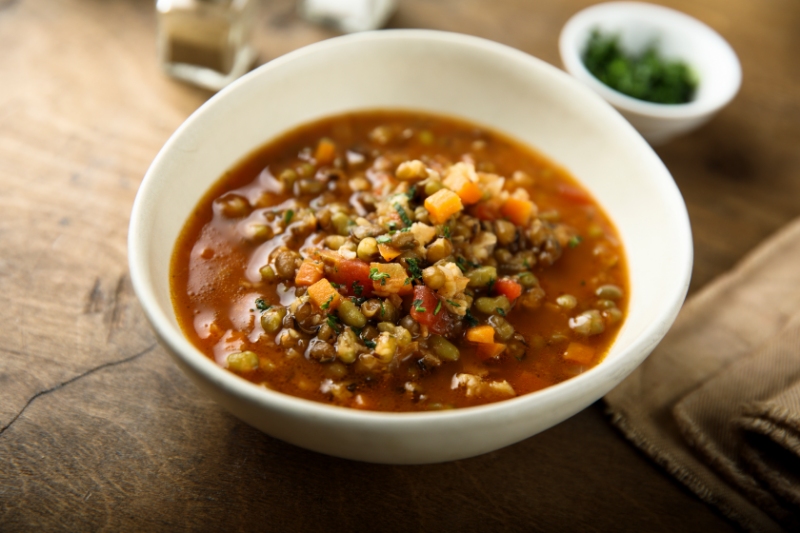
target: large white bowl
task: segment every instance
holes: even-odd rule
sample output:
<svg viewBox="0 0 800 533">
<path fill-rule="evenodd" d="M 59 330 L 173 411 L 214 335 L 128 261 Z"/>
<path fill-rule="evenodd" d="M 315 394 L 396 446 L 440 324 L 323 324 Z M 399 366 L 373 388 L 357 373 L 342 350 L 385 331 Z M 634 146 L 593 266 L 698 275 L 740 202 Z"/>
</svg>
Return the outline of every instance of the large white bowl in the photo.
<svg viewBox="0 0 800 533">
<path fill-rule="evenodd" d="M 636 2 L 609 2 L 592 6 L 575 14 L 562 29 L 559 41 L 560 54 L 566 70 L 599 94 L 622 113 L 652 145 L 661 144 L 699 127 L 710 119 L 734 98 L 741 84 L 741 67 L 735 52 L 721 36 L 702 22 L 678 11 L 658 5 Z M 621 47 L 629 53 L 639 53 L 654 43 L 665 58 L 685 61 L 694 71 L 700 80 L 695 100 L 685 104 L 657 104 L 633 98 L 610 88 L 593 76 L 584 65 L 582 55 L 593 29 L 598 29 L 604 34 L 619 34 Z"/>
<path fill-rule="evenodd" d="M 647 357 L 672 324 L 687 291 L 692 263 L 691 232 L 684 203 L 668 171 L 641 136 L 601 98 L 559 70 L 517 50 L 475 37 L 430 31 L 402 30 L 349 35 L 312 45 L 272 61 L 220 92 L 192 115 L 167 142 L 145 176 L 133 208 L 129 237 L 129 259 L 133 285 L 150 321 L 174 360 L 201 389 L 244 421 L 277 438 L 323 453 L 359 460 L 388 463 L 426 463 L 460 459 L 495 450 L 531 436 L 577 413 L 609 391 Z M 536 148 L 564 166 L 594 194 L 616 223 L 627 251 L 631 289 L 628 316 L 609 354 L 598 366 L 566 382 L 535 393 L 491 405 L 441 412 L 407 413 L 366 412 L 315 403 L 261 388 L 223 369 L 201 353 L 180 332 L 170 297 L 169 261 L 180 230 L 203 194 L 228 168 L 260 146 L 294 126 L 325 116 L 354 109 L 404 108 L 461 117 L 503 132 Z"/>
</svg>

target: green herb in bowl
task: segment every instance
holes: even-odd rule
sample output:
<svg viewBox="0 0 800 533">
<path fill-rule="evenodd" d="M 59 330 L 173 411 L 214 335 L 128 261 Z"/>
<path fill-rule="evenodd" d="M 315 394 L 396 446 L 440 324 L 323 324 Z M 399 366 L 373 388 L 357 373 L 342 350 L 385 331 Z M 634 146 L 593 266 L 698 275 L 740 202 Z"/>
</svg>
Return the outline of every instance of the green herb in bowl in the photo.
<svg viewBox="0 0 800 533">
<path fill-rule="evenodd" d="M 593 30 L 582 57 L 585 66 L 595 77 L 609 87 L 634 98 L 660 104 L 681 104 L 690 102 L 694 97 L 698 82 L 690 67 L 685 62 L 668 60 L 662 57 L 654 45 L 649 46 L 641 55 L 628 55 L 620 48 L 618 35 L 603 35 L 597 30 Z"/>
</svg>

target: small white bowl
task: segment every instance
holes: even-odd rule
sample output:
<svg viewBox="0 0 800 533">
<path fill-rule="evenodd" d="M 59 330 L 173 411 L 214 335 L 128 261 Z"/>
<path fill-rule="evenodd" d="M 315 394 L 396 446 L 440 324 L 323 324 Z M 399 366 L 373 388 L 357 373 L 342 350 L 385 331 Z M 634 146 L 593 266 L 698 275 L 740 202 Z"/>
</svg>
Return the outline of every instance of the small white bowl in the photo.
<svg viewBox="0 0 800 533">
<path fill-rule="evenodd" d="M 592 6 L 575 14 L 561 30 L 559 45 L 561 58 L 566 70 L 595 91 L 611 104 L 653 145 L 660 144 L 700 126 L 731 101 L 738 92 L 741 82 L 741 67 L 735 52 L 721 36 L 705 24 L 683 13 L 657 5 L 635 2 L 611 2 Z M 582 55 L 591 33 L 596 28 L 603 34 L 619 34 L 621 47 L 629 53 L 638 53 L 654 43 L 664 58 L 684 60 L 699 77 L 698 90 L 694 100 L 685 104 L 656 104 L 633 98 L 608 87 L 591 74 L 584 65 Z"/>
<path fill-rule="evenodd" d="M 317 43 L 274 60 L 230 85 L 197 110 L 171 137 L 149 168 L 134 202 L 129 233 L 129 260 L 133 285 L 151 323 L 174 360 L 201 389 L 239 418 L 275 437 L 317 451 L 346 458 L 383 463 L 428 463 L 459 459 L 495 450 L 526 438 L 568 418 L 604 395 L 642 362 L 669 329 L 686 295 L 692 266 L 692 238 L 685 204 L 667 169 L 640 135 L 597 95 L 560 70 L 515 49 L 474 37 L 422 30 L 396 30 L 349 35 Z M 359 109 L 409 109 L 460 117 L 505 133 L 533 147 L 567 169 L 594 195 L 615 223 L 626 250 L 630 277 L 629 314 L 609 353 L 599 365 L 574 378 L 541 391 L 493 404 L 449 411 L 413 413 L 366 412 L 312 402 L 259 387 L 218 366 L 188 341 L 178 325 L 170 293 L 170 261 L 178 234 L 204 193 L 231 167 L 255 149 L 288 130 L 318 118 Z"/>
</svg>

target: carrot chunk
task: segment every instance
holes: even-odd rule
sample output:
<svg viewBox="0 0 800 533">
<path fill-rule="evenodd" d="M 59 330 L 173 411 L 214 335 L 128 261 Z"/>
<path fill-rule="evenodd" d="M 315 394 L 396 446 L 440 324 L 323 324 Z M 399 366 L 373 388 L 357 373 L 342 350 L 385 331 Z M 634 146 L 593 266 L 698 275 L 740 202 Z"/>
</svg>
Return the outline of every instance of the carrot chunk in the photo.
<svg viewBox="0 0 800 533">
<path fill-rule="evenodd" d="M 334 161 L 336 154 L 336 146 L 329 138 L 322 138 L 319 142 L 316 149 L 314 157 L 315 161 L 320 165 L 329 165 Z"/>
<path fill-rule="evenodd" d="M 501 214 L 509 219 L 513 223 L 518 226 L 526 226 L 530 221 L 533 211 L 533 204 L 531 201 L 513 197 L 509 197 L 501 208 Z"/>
<path fill-rule="evenodd" d="M 566 351 L 563 355 L 563 358 L 568 361 L 584 365 L 592 364 L 591 363 L 595 355 L 595 349 L 584 344 L 572 341 L 569 344 Z"/>
<path fill-rule="evenodd" d="M 481 325 L 468 329 L 466 333 L 466 339 L 471 342 L 486 344 L 489 343 L 494 343 L 494 339 L 495 329 L 490 325 Z"/>
<path fill-rule="evenodd" d="M 322 278 L 308 288 L 307 292 L 311 300 L 322 310 L 330 312 L 338 308 L 341 303 L 342 299 L 338 292 L 327 279 Z"/>
<path fill-rule="evenodd" d="M 391 246 L 384 244 L 378 244 L 378 251 L 385 261 L 390 261 L 399 256 L 402 252 Z"/>
<path fill-rule="evenodd" d="M 441 189 L 427 198 L 424 203 L 425 208 L 428 210 L 431 221 L 435 224 L 443 224 L 453 215 L 459 212 L 463 209 L 463 205 L 459 196 L 449 189 Z"/>
<path fill-rule="evenodd" d="M 467 205 L 476 203 L 481 200 L 483 194 L 478 184 L 471 181 L 465 175 L 459 174 L 449 174 L 444 181 L 444 185 L 458 195 L 463 203 Z"/>
<path fill-rule="evenodd" d="M 477 345 L 477 350 L 476 352 L 479 358 L 486 360 L 494 358 L 500 355 L 506 348 L 506 344 L 491 342 L 493 343 L 481 343 Z"/>
<path fill-rule="evenodd" d="M 308 259 L 305 259 L 302 263 L 296 275 L 295 283 L 296 285 L 309 286 L 319 281 L 323 276 L 323 265 L 321 262 Z"/>
</svg>

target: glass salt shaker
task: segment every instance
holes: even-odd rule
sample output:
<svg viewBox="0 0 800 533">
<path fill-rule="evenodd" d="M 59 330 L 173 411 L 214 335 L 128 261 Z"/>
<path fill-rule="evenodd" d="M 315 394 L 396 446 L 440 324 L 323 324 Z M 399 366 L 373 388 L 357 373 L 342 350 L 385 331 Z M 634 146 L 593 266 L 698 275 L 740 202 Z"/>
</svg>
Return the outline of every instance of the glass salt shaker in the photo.
<svg viewBox="0 0 800 533">
<path fill-rule="evenodd" d="M 377 29 L 383 27 L 396 9 L 396 0 L 298 0 L 298 10 L 300 15 L 311 22 L 331 27 L 346 33 L 350 33 Z"/>
<path fill-rule="evenodd" d="M 257 14 L 256 7 L 258 0 L 157 0 L 156 7 L 158 22 L 158 53 L 161 66 L 171 76 L 211 90 L 219 90 L 249 70 L 256 57 L 250 42 L 254 20 Z"/>
</svg>

